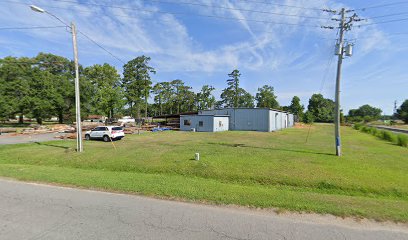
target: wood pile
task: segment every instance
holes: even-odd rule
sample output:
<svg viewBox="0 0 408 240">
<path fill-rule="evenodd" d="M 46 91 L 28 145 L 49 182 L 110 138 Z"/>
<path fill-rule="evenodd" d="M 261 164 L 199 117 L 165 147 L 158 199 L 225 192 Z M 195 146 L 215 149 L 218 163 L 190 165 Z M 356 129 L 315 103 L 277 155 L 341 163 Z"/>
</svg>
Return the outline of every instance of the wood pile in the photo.
<svg viewBox="0 0 408 240">
<path fill-rule="evenodd" d="M 0 133 L 13 133 L 17 132 L 17 129 L 15 128 L 0 128 Z"/>
<path fill-rule="evenodd" d="M 166 124 L 168 126 L 174 128 L 180 128 L 180 118 L 172 118 L 174 119 L 169 119 Z"/>
</svg>

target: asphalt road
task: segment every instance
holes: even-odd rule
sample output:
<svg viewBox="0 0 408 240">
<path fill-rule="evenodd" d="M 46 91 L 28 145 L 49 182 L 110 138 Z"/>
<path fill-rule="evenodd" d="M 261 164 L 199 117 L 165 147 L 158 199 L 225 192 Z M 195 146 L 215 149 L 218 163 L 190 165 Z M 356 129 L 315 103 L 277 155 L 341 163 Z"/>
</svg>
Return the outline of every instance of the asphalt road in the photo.
<svg viewBox="0 0 408 240">
<path fill-rule="evenodd" d="M 16 136 L 12 136 L 9 134 L 4 134 L 0 135 L 0 145 L 9 144 L 29 143 L 34 142 L 42 142 L 46 141 L 59 140 L 54 136 L 60 136 L 64 134 L 62 133 L 47 133 L 45 134 L 33 134 L 27 135 L 29 134 L 23 134 Z"/>
<path fill-rule="evenodd" d="M 314 215 L 296 215 L 284 216 L 265 211 L 207 206 L 148 198 L 131 195 L 108 193 L 18 182 L 0 179 L 0 240 L 47 239 L 53 240 L 64 239 L 127 239 L 237 239 L 311 239 L 315 240 L 346 239 L 367 239 L 371 240 L 382 239 L 408 239 L 408 225 L 395 225 L 370 222 L 355 222 L 351 220 L 343 220 L 329 216 L 321 217 Z"/>
</svg>

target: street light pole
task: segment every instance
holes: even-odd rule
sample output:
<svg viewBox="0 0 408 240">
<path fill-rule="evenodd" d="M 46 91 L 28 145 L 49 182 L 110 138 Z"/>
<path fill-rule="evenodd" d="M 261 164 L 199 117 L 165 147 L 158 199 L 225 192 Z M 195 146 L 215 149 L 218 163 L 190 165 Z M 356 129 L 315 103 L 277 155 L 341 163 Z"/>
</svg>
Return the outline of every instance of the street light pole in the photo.
<svg viewBox="0 0 408 240">
<path fill-rule="evenodd" d="M 33 11 L 41 13 L 46 13 L 59 21 L 69 28 L 71 29 L 73 46 L 74 57 L 75 69 L 75 98 L 76 114 L 76 118 L 77 140 L 77 152 L 83 152 L 82 135 L 81 121 L 80 106 L 80 99 L 79 76 L 78 55 L 77 42 L 76 31 L 76 27 L 74 23 L 72 21 L 70 26 L 53 14 L 41 8 L 34 5 L 30 5 L 30 7 Z"/>
<path fill-rule="evenodd" d="M 79 75 L 78 56 L 77 41 L 76 32 L 76 28 L 75 24 L 71 21 L 71 27 L 73 46 L 74 55 L 75 73 L 75 96 L 76 114 L 76 118 L 77 138 L 77 151 L 79 152 L 83 152 L 82 135 L 81 119 L 80 108 L 80 98 Z"/>
</svg>

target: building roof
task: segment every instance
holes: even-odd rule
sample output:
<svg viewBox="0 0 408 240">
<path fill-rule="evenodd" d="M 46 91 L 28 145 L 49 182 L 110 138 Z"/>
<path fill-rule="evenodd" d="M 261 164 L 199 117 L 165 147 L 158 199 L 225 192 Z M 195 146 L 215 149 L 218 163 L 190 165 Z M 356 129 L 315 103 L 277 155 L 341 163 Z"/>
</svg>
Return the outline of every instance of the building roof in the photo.
<svg viewBox="0 0 408 240">
<path fill-rule="evenodd" d="M 213 117 L 231 117 L 228 115 L 210 115 L 212 114 L 208 115 L 202 115 L 195 114 L 191 115 L 180 115 L 180 117 L 192 116 L 193 117 L 210 117 L 208 116 Z"/>
<path fill-rule="evenodd" d="M 286 113 L 290 113 L 291 114 L 290 112 L 277 109 L 267 108 L 258 108 L 242 107 L 235 108 L 231 107 L 225 107 L 227 108 L 223 108 L 208 110 L 199 110 L 202 111 L 210 111 L 217 110 L 234 109 L 243 109 L 260 110 L 268 110 L 280 112 Z"/>
<path fill-rule="evenodd" d="M 167 118 L 178 118 L 182 115 L 194 115 L 199 113 L 197 111 L 193 111 L 191 112 L 186 112 L 175 114 L 169 114 L 154 116 L 153 118 L 159 119 L 162 118 L 160 119 Z"/>
</svg>

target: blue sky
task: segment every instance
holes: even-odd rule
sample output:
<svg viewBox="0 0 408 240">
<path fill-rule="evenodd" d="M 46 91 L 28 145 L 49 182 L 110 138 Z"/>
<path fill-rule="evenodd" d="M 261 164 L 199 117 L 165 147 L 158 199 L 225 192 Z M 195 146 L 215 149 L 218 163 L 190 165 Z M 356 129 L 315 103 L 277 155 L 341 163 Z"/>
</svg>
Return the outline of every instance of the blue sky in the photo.
<svg viewBox="0 0 408 240">
<path fill-rule="evenodd" d="M 153 81 L 167 81 L 181 78 L 197 92 L 205 83 L 215 86 L 217 98 L 226 84 L 227 74 L 237 67 L 241 71 L 241 85 L 254 95 L 259 87 L 266 84 L 273 86 L 281 105 L 288 105 L 293 96 L 298 95 L 306 107 L 311 94 L 320 92 L 326 97 L 333 98 L 337 58 L 333 55 L 336 31 L 323 29 L 315 26 L 326 25 L 335 26 L 330 14 L 315 10 L 323 8 L 339 9 L 343 7 L 354 9 L 359 16 L 367 20 L 356 24 L 372 24 L 355 28 L 345 36 L 355 44 L 354 57 L 344 59 L 343 70 L 341 105 L 345 111 L 366 104 L 382 108 L 386 114 L 392 114 L 395 99 L 400 105 L 408 96 L 408 21 L 377 24 L 389 20 L 408 18 L 408 2 L 398 1 L 336 1 L 326 0 L 304 1 L 287 0 L 283 1 L 245 0 L 122 0 L 117 1 L 57 0 L 0 0 L 0 27 L 57 26 L 62 25 L 49 16 L 31 11 L 27 5 L 34 4 L 51 12 L 67 22 L 75 21 L 79 30 L 85 33 L 124 61 L 144 54 L 152 58 L 151 64 L 157 71 Z M 48 52 L 72 59 L 72 45 L 69 32 L 63 28 L 27 30 L 0 30 L 0 57 L 10 56 L 34 56 L 39 52 Z M 80 35 L 78 40 L 80 63 L 85 66 L 105 62 L 114 65 L 121 73 L 123 64 Z M 393 3 L 398 4 L 375 8 L 361 9 L 371 6 Z M 89 5 L 89 3 L 118 6 L 122 8 Z M 399 13 L 395 16 L 375 18 L 374 17 Z M 241 20 L 228 20 L 224 18 L 233 18 Z"/>
</svg>

